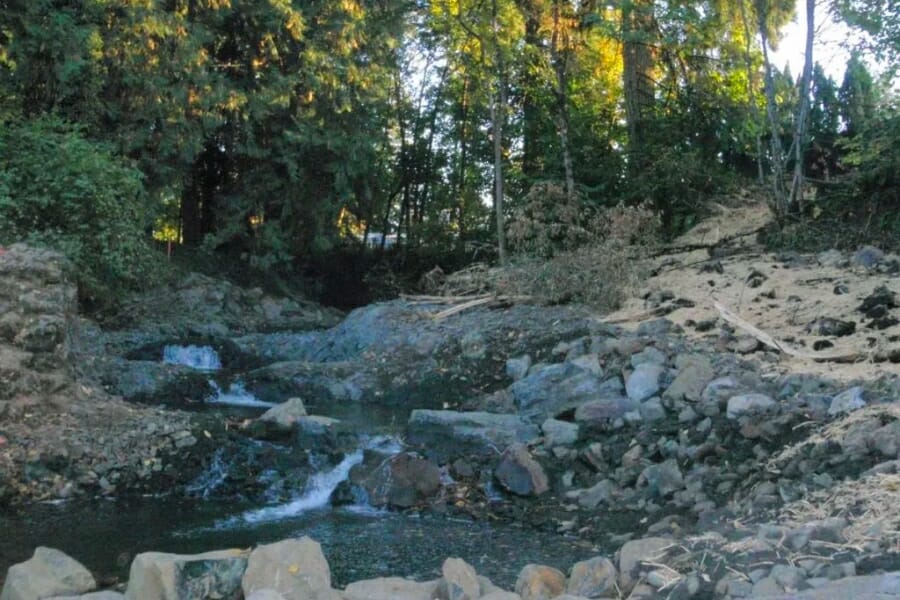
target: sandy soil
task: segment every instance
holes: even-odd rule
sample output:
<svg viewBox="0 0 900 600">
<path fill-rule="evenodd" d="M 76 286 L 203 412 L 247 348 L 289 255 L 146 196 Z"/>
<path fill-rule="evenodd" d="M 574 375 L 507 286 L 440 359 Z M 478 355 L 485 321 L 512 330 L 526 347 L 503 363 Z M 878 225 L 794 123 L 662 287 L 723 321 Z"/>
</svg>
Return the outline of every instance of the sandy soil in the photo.
<svg viewBox="0 0 900 600">
<path fill-rule="evenodd" d="M 853 266 L 835 266 L 831 260 L 821 264 L 818 255 L 793 253 L 778 255 L 767 251 L 757 243 L 756 236 L 750 235 L 728 243 L 721 257 L 711 257 L 708 250 L 678 253 L 653 259 L 651 267 L 655 274 L 647 280 L 645 288 L 641 290 L 618 311 L 604 318 L 630 328 L 651 317 L 647 313 L 652 306 L 644 298 L 649 292 L 671 291 L 677 299 L 691 300 L 696 306 L 677 309 L 666 317 L 684 328 L 686 334 L 697 338 L 718 339 L 723 319 L 715 327 L 702 334 L 691 324 L 720 317 L 713 302 L 719 302 L 751 324 L 801 352 L 821 357 L 859 353 L 863 355 L 855 362 L 844 364 L 834 361 L 790 356 L 783 353 L 771 368 L 779 372 L 795 372 L 827 375 L 838 380 L 872 379 L 888 374 L 900 374 L 900 365 L 889 362 L 876 362 L 875 355 L 900 350 L 900 324 L 880 331 L 866 327 L 869 321 L 858 309 L 862 301 L 878 286 L 885 286 L 900 297 L 900 276 Z M 717 206 L 718 214 L 699 224 L 671 245 L 709 244 L 736 234 L 753 232 L 771 220 L 772 216 L 766 205 L 746 200 L 732 207 Z M 856 323 L 856 333 L 842 337 L 822 337 L 806 331 L 807 325 L 822 316 Z M 812 345 L 823 338 L 833 343 L 833 347 L 816 352 Z M 751 281 L 756 272 L 755 279 L 763 281 L 756 288 Z M 845 293 L 838 295 L 835 289 L 845 285 Z M 717 262 L 722 265 L 720 270 L 709 269 Z M 900 319 L 900 308 L 891 312 Z"/>
</svg>

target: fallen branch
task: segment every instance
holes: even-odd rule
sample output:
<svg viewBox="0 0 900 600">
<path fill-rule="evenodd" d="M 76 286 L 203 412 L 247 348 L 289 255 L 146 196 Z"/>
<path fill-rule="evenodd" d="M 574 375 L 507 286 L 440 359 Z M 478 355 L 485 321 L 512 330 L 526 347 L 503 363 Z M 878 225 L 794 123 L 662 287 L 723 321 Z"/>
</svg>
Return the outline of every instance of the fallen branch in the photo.
<svg viewBox="0 0 900 600">
<path fill-rule="evenodd" d="M 739 233 L 724 237 L 714 242 L 697 244 L 689 244 L 681 246 L 676 246 L 664 247 L 649 256 L 653 258 L 675 254 L 679 254 L 701 250 L 707 250 L 712 256 L 712 251 L 719 247 L 741 238 L 759 234 L 764 231 L 765 227 L 761 227 L 750 231 Z"/>
<path fill-rule="evenodd" d="M 714 302 L 715 307 L 725 321 L 745 331 L 763 344 L 780 352 L 793 357 L 821 362 L 837 362 L 842 363 L 862 361 L 868 359 L 868 354 L 863 352 L 855 352 L 844 354 L 833 354 L 827 355 L 813 354 L 799 350 L 777 339 L 738 316 L 719 302 Z"/>
</svg>

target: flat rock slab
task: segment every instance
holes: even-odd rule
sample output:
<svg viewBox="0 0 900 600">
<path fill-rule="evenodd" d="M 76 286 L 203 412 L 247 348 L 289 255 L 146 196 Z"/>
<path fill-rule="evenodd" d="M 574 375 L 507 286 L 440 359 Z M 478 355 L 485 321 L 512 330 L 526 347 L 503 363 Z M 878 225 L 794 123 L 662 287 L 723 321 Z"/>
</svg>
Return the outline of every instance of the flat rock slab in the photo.
<svg viewBox="0 0 900 600">
<path fill-rule="evenodd" d="M 540 433 L 539 427 L 516 415 L 481 412 L 464 412 L 433 410 L 413 410 L 407 428 L 407 443 L 413 446 L 420 446 L 425 454 L 441 462 L 446 462 L 458 457 L 470 455 L 490 456 L 515 443 L 526 443 L 538 437 Z"/>
</svg>

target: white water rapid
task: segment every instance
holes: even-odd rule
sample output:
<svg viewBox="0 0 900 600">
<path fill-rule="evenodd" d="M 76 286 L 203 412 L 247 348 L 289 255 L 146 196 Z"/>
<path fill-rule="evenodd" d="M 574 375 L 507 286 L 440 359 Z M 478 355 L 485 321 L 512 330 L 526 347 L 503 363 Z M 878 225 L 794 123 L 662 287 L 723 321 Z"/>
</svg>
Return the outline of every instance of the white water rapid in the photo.
<svg viewBox="0 0 900 600">
<path fill-rule="evenodd" d="M 246 390 L 243 384 L 239 382 L 235 382 L 230 385 L 227 391 L 218 386 L 214 381 L 210 380 L 209 383 L 214 390 L 215 394 L 207 398 L 206 402 L 210 404 L 228 405 L 232 406 L 270 408 L 277 404 L 260 400 L 250 392 Z"/>
<path fill-rule="evenodd" d="M 200 346 L 190 345 L 186 346 L 174 345 L 166 345 L 163 351 L 163 362 L 167 364 L 180 365 L 203 371 L 216 371 L 222 368 L 221 361 L 216 351 L 211 346 Z"/>
</svg>

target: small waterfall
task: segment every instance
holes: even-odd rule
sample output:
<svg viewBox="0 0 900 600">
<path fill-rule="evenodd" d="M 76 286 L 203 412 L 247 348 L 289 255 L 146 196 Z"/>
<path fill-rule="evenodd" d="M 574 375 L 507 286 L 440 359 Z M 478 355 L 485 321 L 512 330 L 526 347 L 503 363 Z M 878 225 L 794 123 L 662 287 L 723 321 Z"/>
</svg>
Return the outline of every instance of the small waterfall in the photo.
<svg viewBox="0 0 900 600">
<path fill-rule="evenodd" d="M 327 506 L 335 489 L 348 478 L 352 468 L 363 461 L 365 449 L 389 456 L 399 453 L 403 450 L 402 442 L 395 437 L 381 435 L 362 440 L 361 446 L 354 452 L 345 456 L 339 464 L 330 469 L 318 472 L 309 479 L 303 493 L 295 499 L 287 503 L 249 511 L 216 524 L 218 528 L 227 528 L 245 524 L 255 524 L 295 517 L 309 511 Z M 377 515 L 382 512 L 368 506 L 366 498 L 360 497 L 357 504 L 342 509 L 359 514 Z M 317 457 L 311 457 L 311 461 L 314 465 Z"/>
<path fill-rule="evenodd" d="M 206 399 L 206 403 L 244 407 L 251 407 L 270 408 L 277 405 L 274 403 L 268 402 L 260 400 L 247 390 L 241 382 L 235 382 L 230 385 L 227 391 L 223 390 L 215 381 L 210 380 L 209 382 L 215 393 Z"/>
<path fill-rule="evenodd" d="M 199 496 L 206 499 L 224 483 L 228 475 L 228 466 L 225 460 L 224 452 L 224 448 L 219 448 L 215 453 L 211 462 L 208 468 L 190 484 L 186 486 L 185 490 L 190 494 Z"/>
<path fill-rule="evenodd" d="M 318 473 L 311 477 L 307 484 L 305 492 L 298 498 L 286 504 L 249 511 L 237 517 L 237 521 L 249 524 L 278 520 L 297 516 L 307 511 L 323 507 L 327 505 L 333 492 L 339 484 L 348 478 L 351 468 L 363 461 L 363 450 L 359 449 L 348 455 L 336 466 L 332 470 Z"/>
<path fill-rule="evenodd" d="M 222 365 L 219 357 L 216 351 L 210 346 L 200 346 L 190 345 L 186 346 L 174 345 L 166 345 L 163 351 L 163 362 L 167 364 L 180 365 L 203 371 L 216 371 L 221 369 Z"/>
</svg>

